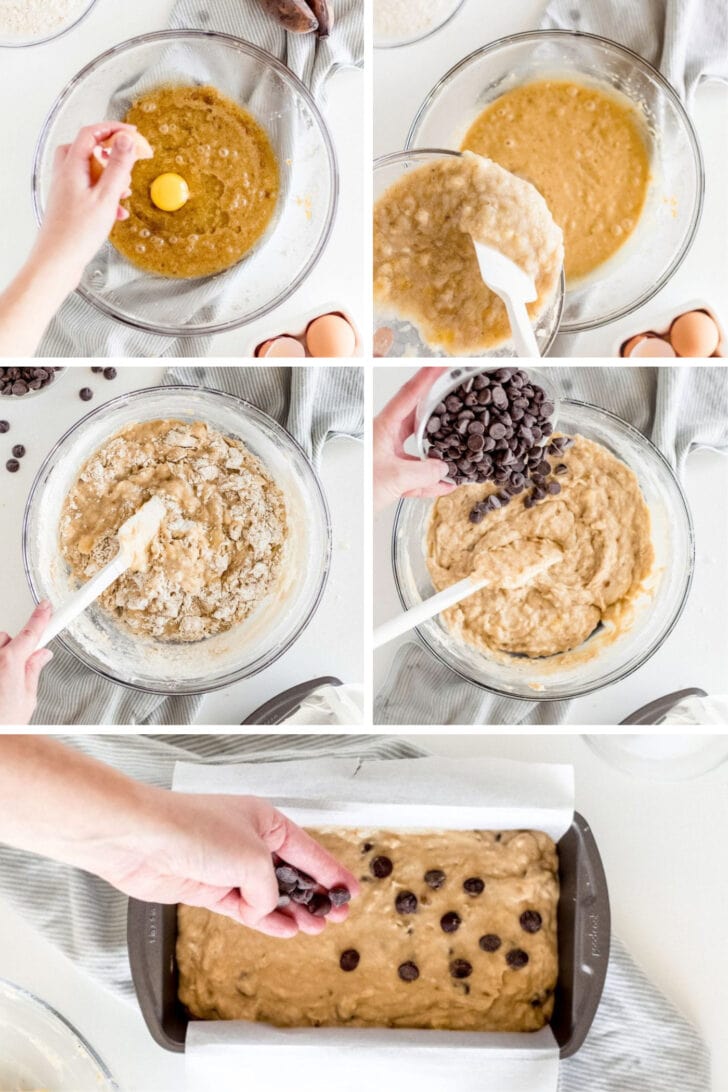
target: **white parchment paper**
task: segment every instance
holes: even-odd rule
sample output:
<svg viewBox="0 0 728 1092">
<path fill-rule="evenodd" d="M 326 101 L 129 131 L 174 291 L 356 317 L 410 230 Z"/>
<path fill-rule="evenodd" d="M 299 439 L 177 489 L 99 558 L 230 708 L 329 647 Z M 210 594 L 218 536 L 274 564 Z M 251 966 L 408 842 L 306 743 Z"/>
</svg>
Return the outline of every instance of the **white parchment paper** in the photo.
<svg viewBox="0 0 728 1092">
<path fill-rule="evenodd" d="M 541 829 L 557 841 L 571 825 L 574 808 L 573 768 L 485 758 L 463 760 L 425 757 L 396 760 L 323 759 L 217 766 L 177 763 L 172 784 L 175 791 L 258 795 L 268 798 L 297 822 L 311 826 L 349 825 L 362 829 Z M 498 1034 L 389 1029 L 280 1029 L 253 1023 L 193 1021 L 187 1032 L 186 1059 L 190 1088 L 215 1088 L 217 1092 L 245 1089 L 267 1092 L 290 1086 L 301 1092 L 320 1092 L 323 1087 L 351 1092 L 396 1091 L 442 1092 L 555 1092 L 558 1076 L 558 1048 L 550 1028 L 534 1034 Z"/>
</svg>

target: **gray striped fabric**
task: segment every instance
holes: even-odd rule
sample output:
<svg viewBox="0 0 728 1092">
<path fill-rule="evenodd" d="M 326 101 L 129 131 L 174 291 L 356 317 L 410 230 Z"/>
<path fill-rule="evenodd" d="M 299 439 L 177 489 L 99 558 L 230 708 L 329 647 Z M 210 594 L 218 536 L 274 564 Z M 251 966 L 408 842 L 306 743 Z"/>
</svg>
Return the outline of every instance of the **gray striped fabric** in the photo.
<svg viewBox="0 0 728 1092">
<path fill-rule="evenodd" d="M 362 0 L 334 0 L 334 27 L 329 39 L 320 40 L 314 35 L 287 35 L 272 17 L 266 14 L 259 0 L 179 0 L 172 13 L 171 26 L 177 29 L 197 29 L 232 34 L 260 47 L 280 58 L 311 90 L 320 102 L 325 102 L 326 83 L 333 72 L 343 67 L 361 66 L 364 60 Z M 79 296 L 73 293 L 66 301 L 44 335 L 37 354 L 41 357 L 204 357 L 209 349 L 211 337 L 172 338 L 134 330 L 106 317 Z M 234 292 L 237 279 L 248 275 L 244 262 L 214 280 L 214 298 L 208 299 L 210 282 L 195 290 L 185 289 L 184 306 L 190 314 L 205 305 L 210 318 L 214 317 L 216 302 Z M 168 292 L 167 286 L 148 282 L 148 293 Z M 123 93 L 127 97 L 131 92 L 125 86 Z M 214 82 L 212 71 L 205 77 Z M 173 74 L 165 71 L 168 82 Z"/>
<path fill-rule="evenodd" d="M 289 430 L 317 466 L 326 440 L 338 436 L 361 437 L 363 430 L 363 371 L 361 367 L 257 367 L 175 368 L 166 373 L 165 382 L 201 385 L 222 390 L 246 399 L 267 412 Z M 139 693 L 114 684 L 93 673 L 56 641 L 51 644 L 55 657 L 42 673 L 38 701 L 32 723 L 43 725 L 185 725 L 194 723 L 202 701 L 201 696 L 167 697 Z"/>
<path fill-rule="evenodd" d="M 629 421 L 652 440 L 680 472 L 690 451 L 702 446 L 728 452 L 728 374 L 724 367 L 612 367 L 573 367 L 549 368 L 549 372 L 555 375 L 562 395 L 600 405 Z M 562 723 L 567 715 L 568 703 L 532 703 L 496 698 L 459 679 L 414 640 L 398 649 L 388 676 L 375 702 L 375 723 L 384 725 L 459 724 L 504 724 L 545 725 Z"/>
<path fill-rule="evenodd" d="M 592 0 L 551 0 L 540 25 L 545 28 L 569 29 L 598 34 L 614 40 L 634 50 L 660 70 L 676 89 L 683 99 L 690 101 L 697 85 L 703 79 L 728 80 L 728 6 L 719 0 Z"/>
<path fill-rule="evenodd" d="M 559 1092 L 705 1092 L 709 1090 L 709 1054 L 696 1032 L 643 975 L 619 941 L 613 940 L 605 993 L 583 1050 L 560 1066 Z M 126 948 L 126 898 L 99 878 L 30 854 L 6 848 L 0 850 L 0 894 L 44 935 L 103 986 L 132 1004 L 134 996 Z M 353 736 L 132 736 L 61 736 L 62 741 L 147 783 L 168 789 L 176 760 L 218 764 L 336 756 L 375 759 L 416 757 L 427 753 L 407 741 L 389 737 Z"/>
</svg>

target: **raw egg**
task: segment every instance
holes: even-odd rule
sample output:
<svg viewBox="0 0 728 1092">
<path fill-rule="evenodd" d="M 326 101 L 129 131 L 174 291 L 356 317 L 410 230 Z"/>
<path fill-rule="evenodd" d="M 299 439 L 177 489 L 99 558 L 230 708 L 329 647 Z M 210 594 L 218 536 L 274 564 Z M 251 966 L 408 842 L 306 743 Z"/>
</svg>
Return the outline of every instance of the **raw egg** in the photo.
<svg viewBox="0 0 728 1092">
<path fill-rule="evenodd" d="M 356 336 L 352 327 L 348 321 L 339 314 L 326 314 L 312 321 L 308 328 L 306 335 L 307 346 L 311 356 L 319 358 L 348 358 L 354 356 L 356 348 Z"/>
<path fill-rule="evenodd" d="M 712 356 L 718 347 L 720 339 L 719 329 L 711 317 L 703 311 L 692 311 L 680 315 L 674 322 L 670 331 L 670 338 L 674 349 L 679 356 L 705 358 Z"/>
<path fill-rule="evenodd" d="M 109 161 L 114 140 L 118 134 L 118 132 L 97 145 L 92 152 L 90 159 L 90 176 L 93 186 L 97 183 Z M 132 134 L 136 147 L 136 159 L 149 159 L 153 157 L 153 149 L 146 139 L 137 131 Z"/>
<path fill-rule="evenodd" d="M 180 175 L 173 172 L 169 172 L 160 175 L 152 181 L 150 188 L 150 195 L 152 203 L 162 211 L 175 212 L 185 205 L 190 196 L 188 184 Z"/>
</svg>

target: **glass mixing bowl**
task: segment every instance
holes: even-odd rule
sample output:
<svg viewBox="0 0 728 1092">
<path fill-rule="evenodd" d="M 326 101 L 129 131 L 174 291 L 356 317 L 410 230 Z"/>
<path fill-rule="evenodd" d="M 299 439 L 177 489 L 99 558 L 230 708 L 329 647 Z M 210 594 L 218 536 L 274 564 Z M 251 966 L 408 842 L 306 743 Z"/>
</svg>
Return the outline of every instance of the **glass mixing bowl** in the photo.
<svg viewBox="0 0 728 1092">
<path fill-rule="evenodd" d="M 57 638 L 63 646 L 100 675 L 133 689 L 160 694 L 197 694 L 219 689 L 264 670 L 286 652 L 310 622 L 320 602 L 328 576 L 331 547 L 331 526 L 323 489 L 303 450 L 286 430 L 255 406 L 223 392 L 190 386 L 143 388 L 104 404 L 77 422 L 53 447 L 38 472 L 27 500 L 23 528 L 23 556 L 26 575 L 35 601 L 47 598 L 56 606 L 67 598 L 77 586 L 60 554 L 58 544 L 59 518 L 63 502 L 85 461 L 109 438 L 129 423 L 159 419 L 200 420 L 224 434 L 238 438 L 262 461 L 285 496 L 290 533 L 285 549 L 279 580 L 256 610 L 234 628 L 201 641 L 189 643 L 164 642 L 133 634 L 97 605 L 92 606 Z"/>
<path fill-rule="evenodd" d="M 400 47 L 413 44 L 431 36 L 446 26 L 461 9 L 465 0 L 450 0 L 449 4 L 444 4 L 441 12 L 431 21 L 433 17 L 415 10 L 410 14 L 411 25 L 409 31 L 403 34 L 396 34 L 389 36 L 377 35 L 377 17 L 375 11 L 374 18 L 374 47 L 383 49 Z M 389 0 L 382 0 L 387 5 Z"/>
<path fill-rule="evenodd" d="M 61 21 L 55 26 L 35 36 L 24 34 L 10 35 L 0 30 L 0 48 L 25 48 L 43 44 L 59 38 L 68 33 L 84 21 L 96 4 L 98 0 L 80 0 L 66 21 Z"/>
<path fill-rule="evenodd" d="M 374 202 L 405 172 L 442 157 L 459 156 L 459 152 L 434 147 L 389 154 L 376 159 L 374 166 Z M 374 331 L 386 328 L 393 332 L 393 343 L 386 355 L 390 357 L 443 357 L 448 355 L 444 350 L 432 347 L 425 343 L 415 326 L 411 322 L 397 319 L 391 312 L 380 311 L 374 300 Z M 554 295 L 534 326 L 534 331 L 541 355 L 547 354 L 558 332 L 564 304 L 565 283 L 562 270 L 561 279 Z M 512 357 L 516 356 L 514 344 L 508 341 L 477 355 L 497 358 Z"/>
<path fill-rule="evenodd" d="M 623 420 L 596 406 L 564 398 L 559 402 L 558 429 L 568 434 L 580 434 L 605 446 L 635 472 L 650 510 L 655 561 L 647 592 L 636 601 L 633 625 L 609 644 L 605 632 L 593 634 L 581 648 L 593 644 L 595 654 L 582 662 L 559 666 L 559 657 L 535 659 L 515 656 L 502 664 L 454 636 L 439 616 L 417 628 L 418 636 L 435 657 L 463 679 L 483 689 L 507 697 L 533 701 L 556 701 L 579 697 L 626 678 L 652 656 L 672 631 L 687 601 L 694 568 L 694 537 L 691 517 L 682 488 L 664 456 L 644 435 Z M 401 500 L 396 512 L 392 540 L 392 559 L 396 588 L 404 610 L 435 594 L 425 559 L 425 542 L 433 500 Z"/>
<path fill-rule="evenodd" d="M 567 284 L 562 331 L 575 331 L 597 327 L 633 312 L 653 297 L 669 280 L 683 261 L 697 232 L 703 205 L 704 175 L 701 151 L 694 127 L 676 92 L 658 71 L 631 50 L 601 37 L 569 31 L 533 31 L 500 39 L 466 56 L 437 83 L 420 108 L 408 133 L 407 148 L 460 147 L 469 128 L 488 104 L 516 86 L 546 78 L 571 79 L 626 96 L 642 112 L 651 158 L 651 178 L 647 201 L 637 227 L 622 249 L 585 279 L 572 286 Z"/>
<path fill-rule="evenodd" d="M 0 980 L 0 1089 L 25 1089 L 72 1090 L 76 1092 L 109 1092 L 119 1087 L 103 1061 L 69 1021 L 40 998 L 6 980 Z"/>
<path fill-rule="evenodd" d="M 265 235 L 238 264 L 212 277 L 185 279 L 158 277 L 135 267 L 107 241 L 84 271 L 78 292 L 105 314 L 138 329 L 171 336 L 207 335 L 247 324 L 273 310 L 296 290 L 315 266 L 329 240 L 338 200 L 338 172 L 333 145 L 325 123 L 310 93 L 295 75 L 275 57 L 240 39 L 217 33 L 175 30 L 148 34 L 124 42 L 103 53 L 78 73 L 60 94 L 44 123 L 36 148 L 32 182 L 35 213 L 40 223 L 47 202 L 55 148 L 72 139 L 82 126 L 106 118 L 123 118 L 136 96 L 164 84 L 210 84 L 249 111 L 266 130 L 275 150 L 281 175 L 281 191 L 275 215 Z"/>
</svg>

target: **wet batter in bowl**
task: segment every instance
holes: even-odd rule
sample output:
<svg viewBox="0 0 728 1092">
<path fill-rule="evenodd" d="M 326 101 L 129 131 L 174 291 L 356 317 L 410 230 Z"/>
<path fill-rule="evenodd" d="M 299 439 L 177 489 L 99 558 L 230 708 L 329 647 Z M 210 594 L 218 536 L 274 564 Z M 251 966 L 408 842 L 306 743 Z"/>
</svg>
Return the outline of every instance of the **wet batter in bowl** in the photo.
<svg viewBox="0 0 728 1092">
<path fill-rule="evenodd" d="M 435 589 L 441 590 L 470 575 L 493 576 L 493 584 L 443 613 L 448 626 L 457 637 L 488 653 L 507 653 L 533 657 L 552 656 L 578 648 L 603 622 L 612 624 L 615 635 L 630 624 L 633 606 L 654 566 L 649 510 L 634 472 L 603 446 L 577 435 L 572 446 L 555 458 L 559 491 L 527 508 L 525 492 L 512 498 L 506 506 L 488 513 L 479 524 L 469 521 L 473 506 L 501 487 L 495 483 L 462 486 L 434 503 L 427 538 L 427 563 Z"/>
<path fill-rule="evenodd" d="M 552 1015 L 558 970 L 557 938 L 558 858 L 555 843 L 541 831 L 438 831 L 427 833 L 334 829 L 309 832 L 361 880 L 361 894 L 350 903 L 348 918 L 315 937 L 301 933 L 282 943 L 202 908 L 179 907 L 177 957 L 180 973 L 179 997 L 195 1018 L 261 1021 L 281 1026 L 358 1026 L 525 1032 L 541 1029 Z"/>
<path fill-rule="evenodd" d="M 570 285 L 589 274 L 615 254 L 635 230 L 645 204 L 650 178 L 649 154 L 645 139 L 646 127 L 643 117 L 627 100 L 589 86 L 563 80 L 543 80 L 522 85 L 496 99 L 471 126 L 461 147 L 488 157 L 531 183 L 539 190 L 564 234 L 565 272 Z"/>
<path fill-rule="evenodd" d="M 101 605 L 137 634 L 175 641 L 196 641 L 228 630 L 252 613 L 271 591 L 280 575 L 285 541 L 288 534 L 284 496 L 261 463 L 238 439 L 225 436 L 201 422 L 154 420 L 129 425 L 105 443 L 84 465 L 62 508 L 59 532 L 60 552 L 79 581 L 85 582 L 117 554 L 116 530 L 152 496 L 159 496 L 168 511 L 138 568 L 127 570 L 99 599 Z"/>
<path fill-rule="evenodd" d="M 136 162 L 132 176 L 132 194 L 124 203 L 130 219 L 116 223 L 110 237 L 117 250 L 141 269 L 168 277 L 193 278 L 217 273 L 237 263 L 259 241 L 271 221 L 279 195 L 279 169 L 267 132 L 250 114 L 212 87 L 162 87 L 136 100 L 124 120 L 135 125 L 153 148 L 153 158 Z M 189 195 L 175 211 L 160 209 L 152 199 L 152 184 L 163 175 L 179 176 Z"/>
</svg>

